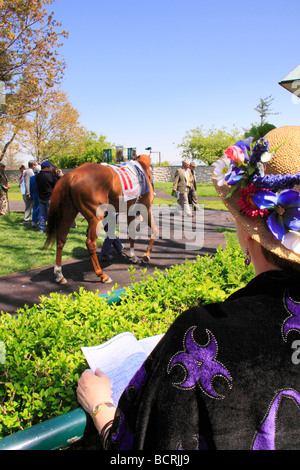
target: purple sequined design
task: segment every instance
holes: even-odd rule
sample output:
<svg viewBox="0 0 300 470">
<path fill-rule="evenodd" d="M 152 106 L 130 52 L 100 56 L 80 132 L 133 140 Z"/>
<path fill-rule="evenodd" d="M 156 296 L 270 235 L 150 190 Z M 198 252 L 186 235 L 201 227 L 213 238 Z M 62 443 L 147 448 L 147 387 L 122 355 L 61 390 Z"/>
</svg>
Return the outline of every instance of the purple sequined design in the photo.
<svg viewBox="0 0 300 470">
<path fill-rule="evenodd" d="M 254 441 L 253 450 L 275 450 L 276 421 L 276 418 L 280 402 L 283 396 L 294 399 L 300 408 L 300 397 L 299 393 L 294 390 L 290 389 L 285 389 L 287 390 L 282 390 L 277 393 L 272 403 L 261 427 Z"/>
<path fill-rule="evenodd" d="M 285 321 L 283 325 L 283 333 L 285 340 L 286 340 L 288 333 L 292 330 L 298 330 L 300 333 L 300 303 L 295 302 L 290 299 L 291 298 L 286 298 L 286 306 L 289 313 L 289 316 Z"/>
<path fill-rule="evenodd" d="M 128 393 L 129 389 L 133 387 L 139 392 L 141 391 L 142 386 L 145 382 L 147 378 L 147 375 L 144 369 L 144 364 L 142 364 L 142 365 L 132 378 L 127 386 L 125 390 L 126 393 Z"/>
<path fill-rule="evenodd" d="M 221 363 L 216 360 L 217 352 L 217 343 L 211 332 L 207 329 L 208 339 L 207 344 L 203 346 L 198 345 L 194 340 L 193 333 L 196 327 L 192 327 L 185 334 L 184 346 L 185 350 L 176 354 L 170 362 L 168 371 L 169 373 L 176 364 L 183 367 L 186 373 L 185 379 L 180 383 L 173 384 L 179 388 L 188 389 L 194 388 L 197 383 L 207 395 L 213 398 L 223 398 L 223 395 L 220 395 L 215 392 L 212 386 L 213 377 L 221 376 L 230 383 L 232 379 L 226 368 Z"/>
<path fill-rule="evenodd" d="M 112 435 L 112 439 L 115 443 L 119 442 L 120 450 L 131 450 L 133 446 L 133 442 L 134 438 L 133 434 L 126 426 L 126 421 L 124 416 L 121 412 L 120 424 L 118 429 L 116 433 Z"/>
</svg>

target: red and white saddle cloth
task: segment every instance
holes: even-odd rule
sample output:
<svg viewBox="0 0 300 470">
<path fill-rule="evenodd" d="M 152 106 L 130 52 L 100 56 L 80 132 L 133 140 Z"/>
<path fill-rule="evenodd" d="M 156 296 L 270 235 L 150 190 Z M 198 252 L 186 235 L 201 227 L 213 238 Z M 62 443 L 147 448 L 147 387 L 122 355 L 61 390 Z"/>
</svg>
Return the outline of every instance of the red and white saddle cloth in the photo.
<svg viewBox="0 0 300 470">
<path fill-rule="evenodd" d="M 116 165 L 111 163 L 110 167 L 118 174 L 122 185 L 123 195 L 123 200 L 126 201 L 138 198 L 140 196 L 149 192 L 149 187 L 147 179 L 144 171 L 141 165 L 136 161 L 129 161 L 124 163 Z"/>
</svg>

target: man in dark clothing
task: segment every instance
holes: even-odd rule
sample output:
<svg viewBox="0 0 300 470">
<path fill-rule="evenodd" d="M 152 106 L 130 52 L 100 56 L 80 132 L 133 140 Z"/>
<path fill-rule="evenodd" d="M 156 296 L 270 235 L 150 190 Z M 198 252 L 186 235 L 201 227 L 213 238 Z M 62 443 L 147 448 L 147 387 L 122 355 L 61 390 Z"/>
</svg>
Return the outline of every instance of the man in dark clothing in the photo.
<svg viewBox="0 0 300 470">
<path fill-rule="evenodd" d="M 54 186 L 62 174 L 61 170 L 56 170 L 51 166 L 49 162 L 45 161 L 41 165 L 41 171 L 36 176 L 36 181 L 38 193 L 39 201 L 39 232 L 46 232 L 46 224 L 50 201 Z"/>
<path fill-rule="evenodd" d="M 188 195 L 188 199 L 189 203 L 193 210 L 199 210 L 198 200 L 197 193 L 197 183 L 195 169 L 195 163 L 191 161 L 190 166 L 190 171 L 191 175 L 190 182 L 190 186 Z"/>
</svg>

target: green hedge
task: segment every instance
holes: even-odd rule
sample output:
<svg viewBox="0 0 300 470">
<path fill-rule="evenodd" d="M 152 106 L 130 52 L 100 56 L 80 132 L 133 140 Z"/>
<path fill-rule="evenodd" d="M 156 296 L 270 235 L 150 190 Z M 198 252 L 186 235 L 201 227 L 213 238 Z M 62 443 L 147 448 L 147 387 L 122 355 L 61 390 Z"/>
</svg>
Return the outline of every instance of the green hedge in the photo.
<svg viewBox="0 0 300 470">
<path fill-rule="evenodd" d="M 109 305 L 98 293 L 87 292 L 83 289 L 69 296 L 53 294 L 48 298 L 41 296 L 40 303 L 31 308 L 20 309 L 15 316 L 2 312 L 0 319 L 0 340 L 5 347 L 5 351 L 0 352 L 0 389 L 0 436 L 5 436 L 57 416 L 77 407 L 76 394 L 77 381 L 81 373 L 87 366 L 80 349 L 81 346 L 96 345 L 123 331 L 132 331 L 138 338 L 164 333 L 175 317 L 190 306 L 223 300 L 232 292 L 249 281 L 253 274 L 252 269 L 245 269 L 241 251 L 235 247 L 229 247 L 224 250 L 220 248 L 214 256 L 198 256 L 196 261 L 174 266 L 164 272 L 158 270 L 151 276 L 147 275 L 147 270 L 142 270 L 143 277 L 141 282 L 133 284 L 132 288 L 127 288 L 120 304 Z M 131 267 L 132 282 L 136 268 Z"/>
</svg>

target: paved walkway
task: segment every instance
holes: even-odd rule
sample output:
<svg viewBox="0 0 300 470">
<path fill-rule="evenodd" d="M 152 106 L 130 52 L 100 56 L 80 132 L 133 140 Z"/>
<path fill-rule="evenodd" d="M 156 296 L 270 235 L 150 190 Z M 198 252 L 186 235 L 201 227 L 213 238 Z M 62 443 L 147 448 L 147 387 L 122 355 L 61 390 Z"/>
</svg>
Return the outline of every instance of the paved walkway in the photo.
<svg viewBox="0 0 300 470">
<path fill-rule="evenodd" d="M 110 290 L 117 283 L 119 289 L 132 284 L 131 275 L 128 271 L 131 263 L 126 255 L 128 251 L 128 243 L 126 238 L 122 239 L 125 246 L 125 256 L 120 256 L 113 252 L 114 258 L 111 262 L 101 262 L 101 266 L 104 272 L 110 276 L 113 282 L 109 284 L 102 284 L 95 275 L 88 255 L 82 259 L 72 259 L 63 263 L 63 272 L 69 283 L 62 285 L 55 284 L 52 265 L 33 270 L 0 277 L 0 311 L 14 313 L 26 304 L 31 307 L 34 303 L 38 303 L 41 295 L 49 296 L 52 291 L 67 295 L 78 291 L 81 286 L 90 291 L 104 293 Z M 234 227 L 232 219 L 227 211 L 205 210 L 202 218 L 198 215 L 189 220 L 182 231 L 182 237 L 178 236 L 177 229 L 174 237 L 174 223 L 176 227 L 176 216 L 171 216 L 171 220 L 174 221 L 172 233 L 166 238 L 162 232 L 154 245 L 150 264 L 135 265 L 135 283 L 141 279 L 140 267 L 147 267 L 147 274 L 153 273 L 155 267 L 163 270 L 175 264 L 184 263 L 186 259 L 193 260 L 200 254 L 213 254 L 220 245 L 225 246 L 224 236 L 215 228 L 220 227 Z M 147 245 L 147 240 L 140 240 L 135 243 L 135 251 L 138 257 L 142 257 Z M 24 210 L 23 202 L 19 203 L 10 201 L 10 211 L 16 210 L 20 211 Z M 164 197 L 162 192 L 156 189 L 157 197 Z M 196 243 L 191 242 L 191 233 L 196 239 Z M 197 235 L 203 234 L 202 238 Z"/>
</svg>

